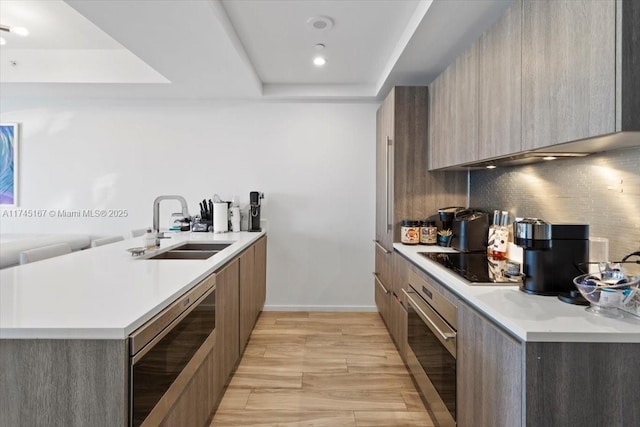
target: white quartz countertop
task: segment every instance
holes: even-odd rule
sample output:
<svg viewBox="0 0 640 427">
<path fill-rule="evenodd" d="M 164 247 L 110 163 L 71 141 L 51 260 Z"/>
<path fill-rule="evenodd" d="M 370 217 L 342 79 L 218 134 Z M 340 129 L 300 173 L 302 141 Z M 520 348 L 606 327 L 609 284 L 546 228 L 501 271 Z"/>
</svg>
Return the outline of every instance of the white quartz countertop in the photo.
<svg viewBox="0 0 640 427">
<path fill-rule="evenodd" d="M 442 248 L 431 246 L 409 246 L 396 243 L 394 249 L 420 268 L 434 277 L 460 298 L 511 333 L 523 341 L 542 342 L 593 342 L 640 343 L 640 319 L 625 312 L 623 319 L 612 319 L 587 312 L 584 306 L 575 306 L 560 301 L 557 297 L 530 295 L 519 290 L 518 286 L 506 285 L 473 285 L 437 263 L 422 256 L 418 252 L 443 252 Z"/>
<path fill-rule="evenodd" d="M 233 243 L 229 247 L 205 260 L 150 260 L 131 256 L 127 248 L 143 246 L 143 236 L 32 263 L 0 270 L 0 339 L 123 339 L 200 281 L 217 270 L 266 233 L 245 232 L 220 234 L 180 232 L 167 234 L 172 238 L 161 240 L 160 252 L 188 241 Z"/>
</svg>

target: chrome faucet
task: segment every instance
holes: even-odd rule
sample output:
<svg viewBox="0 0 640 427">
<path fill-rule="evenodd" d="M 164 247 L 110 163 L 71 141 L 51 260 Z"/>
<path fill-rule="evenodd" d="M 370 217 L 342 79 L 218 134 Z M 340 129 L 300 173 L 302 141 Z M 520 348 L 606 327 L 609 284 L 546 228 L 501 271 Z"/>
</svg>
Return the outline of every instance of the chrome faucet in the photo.
<svg viewBox="0 0 640 427">
<path fill-rule="evenodd" d="M 159 211 L 160 202 L 164 200 L 176 200 L 181 203 L 182 211 L 182 215 L 186 218 L 190 216 L 188 212 L 187 202 L 184 197 L 176 195 L 162 195 L 164 196 L 159 196 L 154 200 L 153 207 L 153 231 L 159 233 L 160 230 L 159 219 L 160 214 Z"/>
</svg>

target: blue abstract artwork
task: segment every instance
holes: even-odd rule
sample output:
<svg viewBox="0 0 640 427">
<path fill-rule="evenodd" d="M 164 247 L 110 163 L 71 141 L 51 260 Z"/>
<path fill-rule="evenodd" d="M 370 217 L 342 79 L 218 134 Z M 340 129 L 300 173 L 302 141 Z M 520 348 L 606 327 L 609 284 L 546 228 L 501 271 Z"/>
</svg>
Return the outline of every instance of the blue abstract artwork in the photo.
<svg viewBox="0 0 640 427">
<path fill-rule="evenodd" d="M 0 205 L 17 205 L 17 155 L 18 133 L 18 124 L 0 124 Z"/>
</svg>

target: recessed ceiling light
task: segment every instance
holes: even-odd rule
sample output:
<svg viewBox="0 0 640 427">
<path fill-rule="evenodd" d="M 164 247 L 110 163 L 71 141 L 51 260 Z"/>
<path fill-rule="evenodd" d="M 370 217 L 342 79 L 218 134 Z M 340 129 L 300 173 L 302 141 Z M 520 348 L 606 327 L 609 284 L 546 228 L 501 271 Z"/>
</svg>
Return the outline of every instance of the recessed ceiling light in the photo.
<svg viewBox="0 0 640 427">
<path fill-rule="evenodd" d="M 494 169 L 498 166 L 494 165 L 489 165 L 485 167 L 488 169 Z"/>
<path fill-rule="evenodd" d="M 548 160 L 546 161 L 555 160 L 558 158 L 554 156 L 546 156 L 542 158 L 544 159 L 542 160 Z"/>
<path fill-rule="evenodd" d="M 313 58 L 313 62 L 315 66 L 320 67 L 325 65 L 326 64 L 326 60 L 324 57 L 320 56 L 317 56 Z"/>
<path fill-rule="evenodd" d="M 0 37 L 0 45 L 4 45 L 6 44 L 6 40 L 2 37 Z"/>
<path fill-rule="evenodd" d="M 333 19 L 329 17 L 325 16 L 316 16 L 308 19 L 306 23 L 314 29 L 322 31 L 329 30 L 333 27 Z"/>
</svg>

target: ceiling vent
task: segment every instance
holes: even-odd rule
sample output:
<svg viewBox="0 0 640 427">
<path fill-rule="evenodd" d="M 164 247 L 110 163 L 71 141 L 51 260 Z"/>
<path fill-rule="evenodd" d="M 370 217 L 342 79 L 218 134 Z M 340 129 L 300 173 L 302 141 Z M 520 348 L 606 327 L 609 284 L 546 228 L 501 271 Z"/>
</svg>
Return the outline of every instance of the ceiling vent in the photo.
<svg viewBox="0 0 640 427">
<path fill-rule="evenodd" d="M 334 23 L 332 18 L 325 16 L 316 16 L 308 19 L 307 23 L 312 29 L 322 31 L 326 31 L 332 28 Z"/>
</svg>

